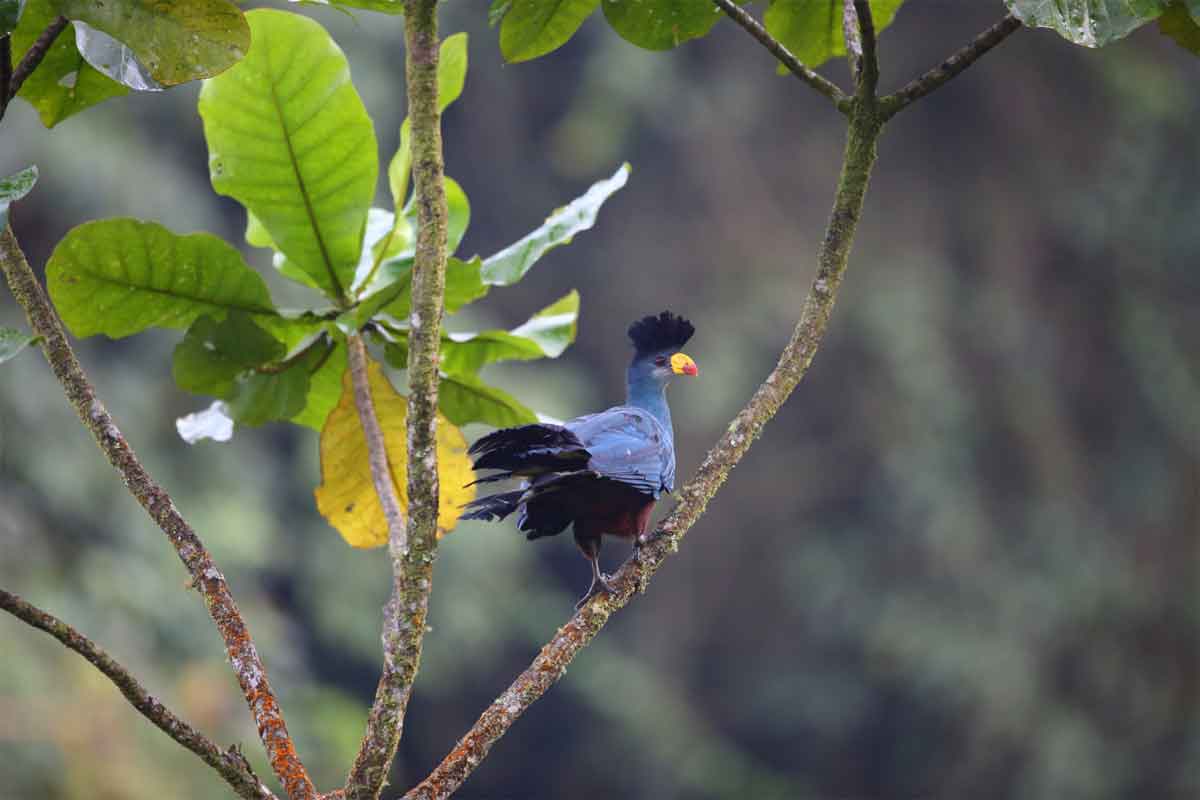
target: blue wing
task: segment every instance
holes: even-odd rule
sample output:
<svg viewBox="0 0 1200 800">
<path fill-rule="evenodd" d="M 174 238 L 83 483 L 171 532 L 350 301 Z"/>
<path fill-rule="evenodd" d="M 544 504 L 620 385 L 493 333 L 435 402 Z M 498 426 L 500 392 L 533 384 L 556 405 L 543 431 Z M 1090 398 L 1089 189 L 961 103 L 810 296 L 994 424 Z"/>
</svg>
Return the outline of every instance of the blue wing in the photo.
<svg viewBox="0 0 1200 800">
<path fill-rule="evenodd" d="M 636 407 L 619 406 L 606 411 L 571 420 L 564 426 L 582 442 L 590 456 L 588 467 L 602 477 L 622 482 L 657 499 L 663 491 L 672 491 L 675 474 L 675 456 L 672 435 L 652 414 Z"/>
</svg>

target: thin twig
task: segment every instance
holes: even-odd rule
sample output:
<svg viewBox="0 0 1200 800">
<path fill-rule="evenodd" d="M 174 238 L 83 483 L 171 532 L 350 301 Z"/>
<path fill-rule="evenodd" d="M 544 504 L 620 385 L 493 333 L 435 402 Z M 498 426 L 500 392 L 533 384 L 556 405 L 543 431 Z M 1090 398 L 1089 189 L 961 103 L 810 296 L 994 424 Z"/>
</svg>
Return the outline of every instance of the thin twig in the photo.
<svg viewBox="0 0 1200 800">
<path fill-rule="evenodd" d="M 912 81 L 896 92 L 881 99 L 880 106 L 885 115 L 889 117 L 908 107 L 913 102 L 931 93 L 958 75 L 1020 28 L 1022 24 L 1015 16 L 1007 15 L 977 36 L 968 44 L 949 57 L 943 62 Z"/>
<path fill-rule="evenodd" d="M 222 573 L 217 569 L 196 533 L 180 514 L 167 492 L 150 477 L 99 398 L 69 345 L 62 324 L 28 264 L 10 227 L 0 232 L 0 264 L 13 295 L 25 311 L 34 332 L 42 338 L 42 349 L 73 407 L 123 481 L 126 487 L 170 540 L 204 600 L 209 613 L 219 631 L 273 769 L 291 800 L 305 800 L 315 797 L 314 787 L 297 755 L 277 701 L 268 683 L 266 671 Z"/>
<path fill-rule="evenodd" d="M 369 465 L 375 490 L 380 501 L 388 528 L 389 539 L 401 542 L 401 549 L 406 549 L 406 527 L 403 513 L 388 459 L 385 439 L 377 417 L 369 386 L 367 355 L 364 343 L 360 335 L 355 334 L 348 337 L 348 357 L 356 406 L 367 444 Z"/>
<path fill-rule="evenodd" d="M 793 74 L 814 89 L 834 102 L 837 107 L 844 112 L 848 99 L 844 92 L 836 85 L 799 61 L 786 47 L 768 33 L 762 24 L 732 0 L 712 0 L 716 5 L 763 46 Z"/>
<path fill-rule="evenodd" d="M 411 137 L 413 191 L 418 213 L 416 243 L 412 273 L 408 371 L 409 395 L 407 410 L 408 504 L 407 542 L 390 536 L 389 545 L 393 566 L 393 593 L 385 609 L 383 631 L 384 667 L 357 758 L 347 780 L 346 796 L 352 800 L 374 800 L 378 798 L 402 734 L 404 715 L 419 666 L 432 581 L 432 566 L 436 555 L 439 487 L 436 444 L 438 357 L 444 297 L 448 212 L 445 191 L 437 76 L 438 65 L 437 0 L 405 0 L 406 76 Z"/>
<path fill-rule="evenodd" d="M 848 259 L 883 124 L 882 115 L 869 104 L 857 103 L 852 107 L 844 162 L 833 209 L 818 257 L 818 269 L 792 337 L 775 367 L 708 454 L 693 479 L 680 491 L 677 505 L 655 532 L 656 539 L 642 548 L 640 555 L 627 561 L 612 580 L 615 590 L 612 595 L 597 595 L 560 629 L 529 666 L 482 714 L 473 726 L 429 776 L 405 795 L 405 800 L 440 800 L 453 794 L 484 759 L 495 742 L 508 731 L 518 717 L 562 676 L 570 663 L 608 621 L 612 614 L 626 605 L 677 548 L 682 537 L 702 515 L 707 504 L 771 418 L 776 414 L 808 369 L 823 338 Z"/>
<path fill-rule="evenodd" d="M 198 756 L 221 775 L 239 796 L 251 800 L 274 800 L 275 796 L 255 775 L 246 759 L 235 746 L 225 751 L 177 716 L 149 693 L 127 669 L 91 640 L 57 617 L 34 606 L 16 595 L 0 589 L 0 608 L 29 625 L 50 635 L 81 656 L 109 678 L 134 708 L 175 741 Z"/>
<path fill-rule="evenodd" d="M 858 87 L 857 96 L 861 101 L 874 103 L 879 77 L 879 70 L 876 34 L 869 0 L 844 0 L 844 32 L 847 37 L 846 41 L 847 49 L 855 66 L 856 82 Z"/>
<path fill-rule="evenodd" d="M 25 81 L 39 65 L 54 42 L 69 23 L 66 17 L 58 15 L 37 38 L 12 72 L 9 88 L 9 101 L 16 96 Z"/>
</svg>

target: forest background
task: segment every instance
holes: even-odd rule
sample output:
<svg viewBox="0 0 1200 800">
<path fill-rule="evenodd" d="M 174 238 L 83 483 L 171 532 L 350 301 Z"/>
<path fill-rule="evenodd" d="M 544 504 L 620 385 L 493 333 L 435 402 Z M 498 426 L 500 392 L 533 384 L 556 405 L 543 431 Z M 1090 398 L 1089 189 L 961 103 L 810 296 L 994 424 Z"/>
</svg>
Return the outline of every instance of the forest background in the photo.
<svg viewBox="0 0 1200 800">
<path fill-rule="evenodd" d="M 1198 92 L 1200 64 L 1151 27 L 1097 52 L 1068 46 L 1050 31 L 1025 31 L 888 127 L 837 311 L 812 371 L 647 595 L 618 617 L 481 766 L 460 795 L 468 798 L 641 797 L 844 797 L 1190 797 L 1200 786 L 1200 367 Z M 595 18 L 562 50 L 526 64 L 504 65 L 484 14 L 462 2 L 442 4 L 442 32 L 469 31 L 471 67 L 463 97 L 444 117 L 446 164 L 473 201 L 463 252 L 492 252 L 537 224 L 545 213 L 629 160 L 631 181 L 602 208 L 597 226 L 548 256 L 520 287 L 472 307 L 472 324 L 510 327 L 575 287 L 583 295 L 578 341 L 560 360 L 491 367 L 488 376 L 540 411 L 564 418 L 620 400 L 630 319 L 668 307 L 694 319 L 701 379 L 671 389 L 682 473 L 688 473 L 774 361 L 807 290 L 843 143 L 843 121 L 729 23 L 669 54 L 634 49 Z M 284 425 L 239 431 L 230 444 L 184 445 L 173 420 L 204 405 L 170 381 L 171 334 L 76 344 L 100 394 L 221 563 L 253 628 L 300 749 L 317 784 L 335 785 L 354 755 L 378 672 L 378 613 L 390 586 L 381 552 L 350 550 L 312 507 L 318 472 L 315 434 Z M 19 589 L 105 644 L 172 705 L 219 741 L 241 741 L 257 765 L 256 737 L 210 627 L 174 559 L 89 443 L 42 361 L 31 352 L 6 364 L 0 378 L 0 585 Z M 167 92 L 111 100 L 45 134 L 31 107 L 14 102 L 4 121 L 0 175 L 37 162 L 42 179 L 15 214 L 18 235 L 35 266 L 73 225 L 123 214 L 241 242 L 243 211 L 211 191 L 194 84 Z M 423 777 L 565 617 L 587 571 L 567 541 L 528 545 L 512 530 L 465 522 L 443 541 L 422 671 L 392 782 L 399 789 Z M 15 798 L 209 797 L 218 789 L 208 769 L 142 721 L 91 667 L 44 636 L 10 621 L 0 625 L 0 785 Z M 310 8 L 344 48 L 387 155 L 404 114 L 400 21 Z M 1001 15 L 1000 3 L 909 0 L 879 43 L 886 91 L 960 45 Z M 19 307 L 0 299 L 0 325 L 22 326 Z M 246 254 L 273 281 L 261 250 Z"/>
</svg>

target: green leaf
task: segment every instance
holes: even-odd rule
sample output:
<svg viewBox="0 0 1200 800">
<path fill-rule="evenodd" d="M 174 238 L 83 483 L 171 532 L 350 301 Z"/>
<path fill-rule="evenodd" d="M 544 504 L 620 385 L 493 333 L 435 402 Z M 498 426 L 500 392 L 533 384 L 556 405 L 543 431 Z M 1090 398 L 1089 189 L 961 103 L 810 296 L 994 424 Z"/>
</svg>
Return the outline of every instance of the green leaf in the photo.
<svg viewBox="0 0 1200 800">
<path fill-rule="evenodd" d="M 11 204 L 25 197 L 35 185 L 39 175 L 37 166 L 31 166 L 0 180 L 0 232 L 8 223 L 8 210 Z"/>
<path fill-rule="evenodd" d="M 52 0 L 58 12 L 72 21 L 81 21 L 126 45 L 157 82 L 169 86 L 213 76 L 227 69 L 241 59 L 250 45 L 250 30 L 242 13 L 231 0 L 123 0 L 119 2 L 99 2 L 95 0 Z"/>
<path fill-rule="evenodd" d="M 685 41 L 706 35 L 721 15 L 720 9 L 710 0 L 602 0 L 603 13 L 611 26 L 621 37 L 640 47 L 651 50 L 666 50 L 677 46 Z"/>
<path fill-rule="evenodd" d="M 232 390 L 227 406 L 227 410 L 232 419 L 239 424 L 254 426 L 273 421 L 285 420 L 296 417 L 305 411 L 310 390 L 312 374 L 325 364 L 333 344 L 323 341 L 305 350 L 283 370 L 276 372 L 253 372 L 239 379 Z"/>
<path fill-rule="evenodd" d="M 1192 6 L 1192 11 L 1180 1 L 1173 3 L 1159 19 L 1159 27 L 1160 33 L 1170 38 L 1180 46 L 1195 54 L 1200 56 L 1200 0 L 1191 0 Z"/>
<path fill-rule="evenodd" d="M 221 75 L 204 83 L 198 103 L 210 152 L 210 174 L 215 191 L 240 201 L 261 223 L 281 252 L 331 296 L 341 298 L 353 279 L 379 167 L 373 126 L 352 83 L 346 58 L 325 30 L 313 20 L 285 12 L 263 9 L 247 13 L 254 41 L 245 59 Z"/>
<path fill-rule="evenodd" d="M 1161 15 L 1168 4 L 1168 0 L 1005 0 L 1006 7 L 1026 26 L 1050 28 L 1072 43 L 1093 48 L 1105 46 L 1128 35 L 1138 28 Z"/>
<path fill-rule="evenodd" d="M 443 111 L 460 96 L 464 88 L 468 65 L 468 36 L 465 32 L 451 35 L 443 41 L 439 49 L 438 80 L 438 91 L 439 111 Z"/>
<path fill-rule="evenodd" d="M 85 61 L 76 47 L 73 26 L 69 26 L 56 39 L 37 68 L 22 85 L 18 96 L 30 103 L 37 111 L 43 124 L 48 128 L 89 107 L 110 98 L 127 94 L 129 90 L 96 70 Z M 24 54 L 47 27 L 58 15 L 48 0 L 27 0 L 19 23 L 12 35 L 12 49 L 14 61 Z"/>
<path fill-rule="evenodd" d="M 450 333 L 444 335 L 441 348 L 441 367 L 446 373 L 458 375 L 474 375 L 485 365 L 505 360 L 531 360 L 545 357 L 556 358 L 575 340 L 579 307 L 579 294 L 574 290 L 553 304 L 540 311 L 519 327 L 510 331 L 493 330 L 476 333 Z"/>
<path fill-rule="evenodd" d="M 498 427 L 507 427 L 537 422 L 536 414 L 507 393 L 484 383 L 475 376 L 445 374 L 440 379 L 438 393 L 438 408 L 453 423 L 460 426 L 473 422 L 481 422 Z"/>
<path fill-rule="evenodd" d="M 459 33 L 449 37 L 440 45 L 438 73 L 439 110 L 443 111 L 460 96 L 464 86 L 468 65 L 467 34 Z M 388 167 L 388 179 L 398 226 L 409 223 L 410 230 L 415 227 L 405 211 L 408 179 L 411 169 L 411 137 L 409 121 L 406 117 L 401 126 L 399 146 Z M 454 252 L 452 246 L 448 252 Z"/>
<path fill-rule="evenodd" d="M 131 48 L 106 33 L 95 29 L 80 20 L 73 23 L 76 46 L 83 58 L 94 68 L 111 79 L 138 91 L 162 91 L 167 87 L 155 79 L 148 69 L 139 61 Z"/>
<path fill-rule="evenodd" d="M 447 313 L 455 313 L 462 307 L 486 295 L 490 288 L 482 279 L 482 260 L 477 256 L 468 261 L 452 257 L 447 260 L 444 304 Z M 391 317 L 407 321 L 411 305 L 411 276 L 412 258 L 398 259 L 385 265 L 395 270 L 395 277 L 390 288 L 380 295 L 387 300 L 383 303 L 374 302 L 370 315 L 382 310 Z M 369 301 L 364 301 L 364 306 L 370 307 Z"/>
<path fill-rule="evenodd" d="M 289 419 L 293 422 L 319 431 L 323 428 L 328 417 L 338 403 L 342 390 L 342 376 L 346 369 L 348 361 L 346 347 L 343 341 L 337 341 L 322 363 L 310 374 L 308 394 L 302 411 Z"/>
<path fill-rule="evenodd" d="M 233 392 L 236 380 L 247 370 L 282 359 L 286 351 L 285 345 L 260 327 L 244 312 L 234 312 L 221 322 L 208 315 L 197 318 L 173 353 L 173 374 L 176 384 L 186 391 L 197 394 L 206 394 L 228 400 Z"/>
<path fill-rule="evenodd" d="M 349 8 L 380 12 L 395 15 L 404 14 L 403 0 L 288 0 L 296 3 L 307 4 L 311 3 L 345 9 Z"/>
<path fill-rule="evenodd" d="M 553 51 L 568 41 L 576 32 L 584 21 L 599 5 L 600 0 L 513 0 L 506 9 L 500 31 L 500 48 L 505 59 L 510 62 L 519 62 L 532 59 Z"/>
<path fill-rule="evenodd" d="M 228 311 L 243 311 L 251 314 L 276 315 L 262 277 L 247 267 L 238 251 L 222 240 L 205 232 L 179 236 L 157 223 L 128 219 L 95 220 L 73 229 L 58 243 L 46 266 L 49 293 L 69 329 L 80 338 L 102 333 L 112 338 L 128 336 L 152 326 L 185 328 L 202 315 L 224 316 Z"/>
<path fill-rule="evenodd" d="M 40 337 L 30 336 L 20 331 L 0 326 L 0 364 L 12 359 L 27 347 L 40 341 Z"/>
<path fill-rule="evenodd" d="M 518 282 L 537 261 L 550 249 L 569 242 L 575 234 L 591 228 L 602 204 L 614 193 L 626 184 L 630 171 L 629 164 L 623 164 L 611 178 L 593 184 L 585 194 L 551 214 L 540 227 L 513 244 L 484 260 L 482 278 L 486 284 L 506 286 Z"/>
<path fill-rule="evenodd" d="M 843 26 L 844 0 L 772 0 L 764 16 L 764 27 L 803 63 L 811 67 L 817 67 L 832 58 L 846 56 Z M 904 0 L 875 0 L 871 3 L 872 17 L 878 34 L 891 24 Z M 787 74 L 787 69 L 781 65 L 778 69 L 779 74 Z"/>
</svg>

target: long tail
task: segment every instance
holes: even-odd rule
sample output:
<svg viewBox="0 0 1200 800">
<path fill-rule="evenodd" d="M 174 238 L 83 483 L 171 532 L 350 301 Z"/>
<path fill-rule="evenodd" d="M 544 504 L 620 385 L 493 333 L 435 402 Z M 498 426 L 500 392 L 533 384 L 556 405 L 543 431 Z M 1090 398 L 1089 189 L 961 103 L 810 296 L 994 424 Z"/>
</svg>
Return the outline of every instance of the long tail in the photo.
<svg viewBox="0 0 1200 800">
<path fill-rule="evenodd" d="M 475 519 L 487 521 L 497 521 L 502 520 L 518 509 L 524 489 L 507 492 L 478 498 L 465 506 L 467 512 L 461 516 L 461 519 Z"/>
</svg>

